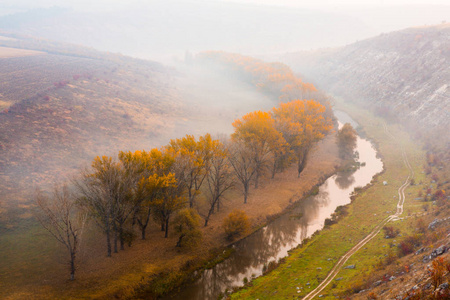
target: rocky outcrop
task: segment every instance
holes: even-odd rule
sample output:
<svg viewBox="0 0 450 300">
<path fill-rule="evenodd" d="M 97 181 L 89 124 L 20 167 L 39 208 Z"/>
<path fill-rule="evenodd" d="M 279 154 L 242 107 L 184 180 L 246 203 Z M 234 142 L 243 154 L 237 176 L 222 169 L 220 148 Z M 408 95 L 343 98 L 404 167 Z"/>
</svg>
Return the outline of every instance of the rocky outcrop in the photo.
<svg viewBox="0 0 450 300">
<path fill-rule="evenodd" d="M 298 53 L 286 55 L 283 59 L 296 70 L 312 80 L 320 87 L 348 100 L 359 101 L 370 103 L 372 107 L 382 114 L 410 121 L 420 126 L 447 128 L 450 124 L 450 23 L 432 27 L 413 28 L 381 35 L 367 40 L 361 41 L 339 49 L 317 52 L 312 54 Z"/>
</svg>

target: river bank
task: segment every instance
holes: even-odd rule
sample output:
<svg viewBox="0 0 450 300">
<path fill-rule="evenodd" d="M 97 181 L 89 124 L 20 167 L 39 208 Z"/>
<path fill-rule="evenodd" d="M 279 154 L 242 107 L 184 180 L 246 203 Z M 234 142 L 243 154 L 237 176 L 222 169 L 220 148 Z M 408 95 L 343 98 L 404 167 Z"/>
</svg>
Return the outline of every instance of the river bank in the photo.
<svg viewBox="0 0 450 300">
<path fill-rule="evenodd" d="M 405 132 L 395 125 L 390 125 L 389 130 L 397 139 L 391 139 L 384 130 L 382 120 L 365 111 L 352 107 L 346 106 L 345 110 L 363 127 L 368 137 L 375 141 L 379 152 L 383 158 L 385 168 L 384 172 L 372 180 L 369 188 L 355 190 L 352 204 L 347 206 L 346 213 L 337 223 L 327 227 L 312 238 L 300 248 L 293 251 L 280 266 L 267 275 L 250 282 L 247 287 L 232 295 L 231 299 L 245 299 L 302 298 L 322 282 L 341 256 L 349 250 L 372 231 L 372 229 L 384 219 L 395 212 L 398 199 L 397 190 L 403 183 L 409 171 L 403 164 L 402 154 L 400 145 L 407 149 L 407 154 L 416 174 L 420 173 L 419 171 L 421 151 L 415 147 Z M 345 264 L 352 267 L 344 268 L 336 277 L 340 280 L 334 280 L 322 294 L 325 299 L 334 299 L 338 293 L 345 290 L 358 279 L 362 280 L 362 274 L 367 274 L 384 254 L 387 250 L 385 240 L 378 236 L 358 252 L 359 256 L 353 256 Z M 386 180 L 387 185 L 383 184 Z"/>
</svg>

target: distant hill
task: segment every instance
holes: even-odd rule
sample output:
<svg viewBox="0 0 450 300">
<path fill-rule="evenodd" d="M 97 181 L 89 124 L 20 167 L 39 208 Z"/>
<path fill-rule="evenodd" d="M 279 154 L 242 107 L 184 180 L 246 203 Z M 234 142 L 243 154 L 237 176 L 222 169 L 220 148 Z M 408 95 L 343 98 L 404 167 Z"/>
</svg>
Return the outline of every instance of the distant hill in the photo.
<svg viewBox="0 0 450 300">
<path fill-rule="evenodd" d="M 385 34 L 350 45 L 342 48 L 312 53 L 292 53 L 284 56 L 283 60 L 293 67 L 295 71 L 301 72 L 318 86 L 348 100 L 356 101 L 373 108 L 385 116 L 405 122 L 426 130 L 450 128 L 450 24 L 446 23 L 438 26 L 415 28 Z"/>
<path fill-rule="evenodd" d="M 0 79 L 2 83 L 0 93 L 0 229 L 17 224 L 21 217 L 26 218 L 31 214 L 29 209 L 35 187 L 47 188 L 52 182 L 68 179 L 97 155 L 116 155 L 119 150 L 145 150 L 167 144 L 169 140 L 186 134 L 231 133 L 233 120 L 250 111 L 271 108 L 275 102 L 251 85 L 210 69 L 182 64 L 176 69 L 154 62 L 101 52 L 88 48 L 44 40 L 2 37 L 0 39 Z"/>
<path fill-rule="evenodd" d="M 177 92 L 171 83 L 173 71 L 160 65 L 142 61 L 139 65 L 133 60 L 119 62 L 45 53 L 34 53 L 24 56 L 22 50 L 7 48 L 10 56 L 0 57 L 0 79 L 2 86 L 0 93 L 0 210 L 16 209 L 29 203 L 34 188 L 46 184 L 70 174 L 97 155 L 112 154 L 121 149 L 136 149 L 153 146 L 175 126 L 176 119 L 182 110 Z"/>
</svg>

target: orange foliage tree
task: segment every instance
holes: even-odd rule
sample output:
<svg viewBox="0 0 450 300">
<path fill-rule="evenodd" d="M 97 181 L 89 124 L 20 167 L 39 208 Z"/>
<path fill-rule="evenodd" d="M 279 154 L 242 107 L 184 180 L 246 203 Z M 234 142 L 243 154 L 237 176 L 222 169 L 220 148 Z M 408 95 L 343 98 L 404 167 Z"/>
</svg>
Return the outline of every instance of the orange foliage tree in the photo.
<svg viewBox="0 0 450 300">
<path fill-rule="evenodd" d="M 279 108 L 273 108 L 272 113 L 275 123 L 275 127 L 280 131 L 290 148 L 297 161 L 298 177 L 306 165 L 309 152 L 316 142 L 323 138 L 332 128 L 332 122 L 330 118 L 326 116 L 326 106 L 312 100 L 296 100 L 286 103 L 280 103 Z"/>
<path fill-rule="evenodd" d="M 233 124 L 235 131 L 232 136 L 233 141 L 241 141 L 250 152 L 251 159 L 253 160 L 255 168 L 255 188 L 257 188 L 259 179 L 266 168 L 268 163 L 271 158 L 272 150 L 281 149 L 285 143 L 285 142 L 280 132 L 275 129 L 274 125 L 274 121 L 268 112 L 256 111 L 245 115 L 240 119 L 236 120 Z"/>
</svg>

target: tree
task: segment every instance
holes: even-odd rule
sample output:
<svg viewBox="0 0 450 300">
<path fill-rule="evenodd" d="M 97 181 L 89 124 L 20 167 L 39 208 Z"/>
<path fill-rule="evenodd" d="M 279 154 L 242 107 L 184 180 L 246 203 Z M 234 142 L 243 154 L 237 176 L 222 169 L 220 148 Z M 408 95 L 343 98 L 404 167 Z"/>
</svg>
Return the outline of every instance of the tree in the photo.
<svg viewBox="0 0 450 300">
<path fill-rule="evenodd" d="M 234 182 L 232 174 L 232 168 L 228 160 L 228 151 L 223 143 L 220 142 L 215 144 L 212 150 L 210 165 L 210 169 L 208 173 L 207 179 L 208 195 L 209 205 L 208 212 L 205 218 L 205 222 L 204 226 L 206 227 L 211 216 L 216 207 L 218 212 L 220 208 L 220 200 L 222 199 L 225 192 L 234 186 Z"/>
<path fill-rule="evenodd" d="M 67 185 L 60 187 L 55 185 L 51 198 L 49 198 L 40 191 L 37 191 L 36 202 L 40 210 L 36 215 L 39 222 L 57 241 L 64 245 L 67 250 L 69 255 L 70 275 L 70 279 L 74 281 L 76 268 L 76 257 L 79 250 L 79 246 L 83 229 L 86 221 L 86 214 L 78 210 L 76 204 L 76 198 L 70 191 Z"/>
<path fill-rule="evenodd" d="M 133 211 L 134 206 L 131 202 L 130 191 L 131 182 L 121 163 L 114 160 L 111 157 L 103 156 L 101 157 L 96 157 L 91 164 L 91 168 L 87 168 L 81 172 L 81 176 L 79 180 L 75 180 L 74 183 L 81 195 L 80 202 L 89 212 L 96 222 L 106 235 L 107 253 L 109 258 L 111 255 L 111 235 L 113 235 L 114 241 L 114 252 L 117 252 L 117 242 L 119 238 L 123 250 L 124 239 L 123 230 L 123 225 Z"/>
<path fill-rule="evenodd" d="M 280 132 L 277 131 L 274 126 L 274 121 L 269 113 L 260 111 L 255 111 L 245 115 L 240 119 L 236 120 L 232 125 L 235 127 L 235 131 L 232 136 L 233 140 L 238 140 L 242 142 L 250 152 L 251 159 L 254 161 L 255 169 L 255 188 L 257 188 L 259 179 L 266 167 L 271 157 L 272 150 L 281 147 L 283 140 Z"/>
<path fill-rule="evenodd" d="M 354 128 L 348 123 L 347 123 L 343 125 L 343 126 L 338 132 L 337 137 L 337 141 L 341 158 L 345 160 L 350 160 L 353 158 L 354 150 L 356 146 L 357 138 L 357 134 Z"/>
<path fill-rule="evenodd" d="M 174 224 L 175 231 L 179 236 L 176 247 L 189 247 L 191 248 L 197 245 L 201 241 L 202 237 L 202 232 L 200 229 L 200 223 L 201 219 L 197 212 L 193 209 L 189 208 L 184 209 L 180 210 L 174 220 Z"/>
<path fill-rule="evenodd" d="M 235 209 L 225 218 L 222 225 L 226 234 L 228 239 L 232 239 L 233 237 L 241 235 L 248 231 L 250 227 L 250 222 L 248 218 L 248 217 L 244 211 Z"/>
<path fill-rule="evenodd" d="M 143 151 L 127 152 L 120 152 L 119 157 L 128 172 L 132 178 L 131 183 L 131 196 L 135 199 L 131 200 L 134 205 L 133 216 L 133 224 L 137 223 L 141 232 L 141 237 L 144 241 L 146 237 L 146 230 L 149 223 L 152 210 L 152 206 L 155 199 L 161 195 L 161 191 L 166 185 L 167 180 L 169 180 L 168 175 L 170 169 L 174 162 L 174 158 L 165 151 L 155 148 L 147 152 Z"/>
<path fill-rule="evenodd" d="M 159 185 L 161 186 L 159 195 L 152 202 L 152 206 L 154 210 L 156 218 L 160 221 L 165 232 L 165 238 L 169 237 L 168 236 L 169 230 L 169 224 L 171 216 L 176 212 L 184 207 L 186 203 L 185 198 L 182 196 L 174 174 L 170 172 L 163 180 L 163 182 Z"/>
<path fill-rule="evenodd" d="M 167 146 L 167 150 L 171 153 L 175 159 L 175 169 L 174 171 L 177 176 L 178 183 L 187 190 L 189 203 L 190 208 L 194 207 L 195 197 L 200 193 L 200 189 L 203 183 L 206 178 L 209 167 L 209 162 L 211 154 L 211 149 L 217 141 L 213 141 L 209 133 L 204 136 L 200 136 L 198 143 L 192 135 L 187 135 L 181 139 L 171 140 L 170 144 Z"/>
<path fill-rule="evenodd" d="M 330 118 L 326 116 L 327 114 L 325 106 L 312 100 L 295 100 L 287 103 L 280 103 L 280 108 L 273 108 L 272 113 L 275 122 L 275 126 L 283 135 L 297 161 L 298 177 L 306 166 L 309 153 L 315 143 L 324 137 L 326 133 L 332 129 L 332 123 Z"/>
<path fill-rule="evenodd" d="M 242 141 L 238 140 L 231 143 L 229 153 L 229 161 L 239 182 L 242 184 L 243 190 L 244 199 L 244 203 L 247 203 L 247 200 L 249 192 L 250 184 L 253 177 L 256 172 L 256 165 L 251 152 L 245 144 Z"/>
</svg>

